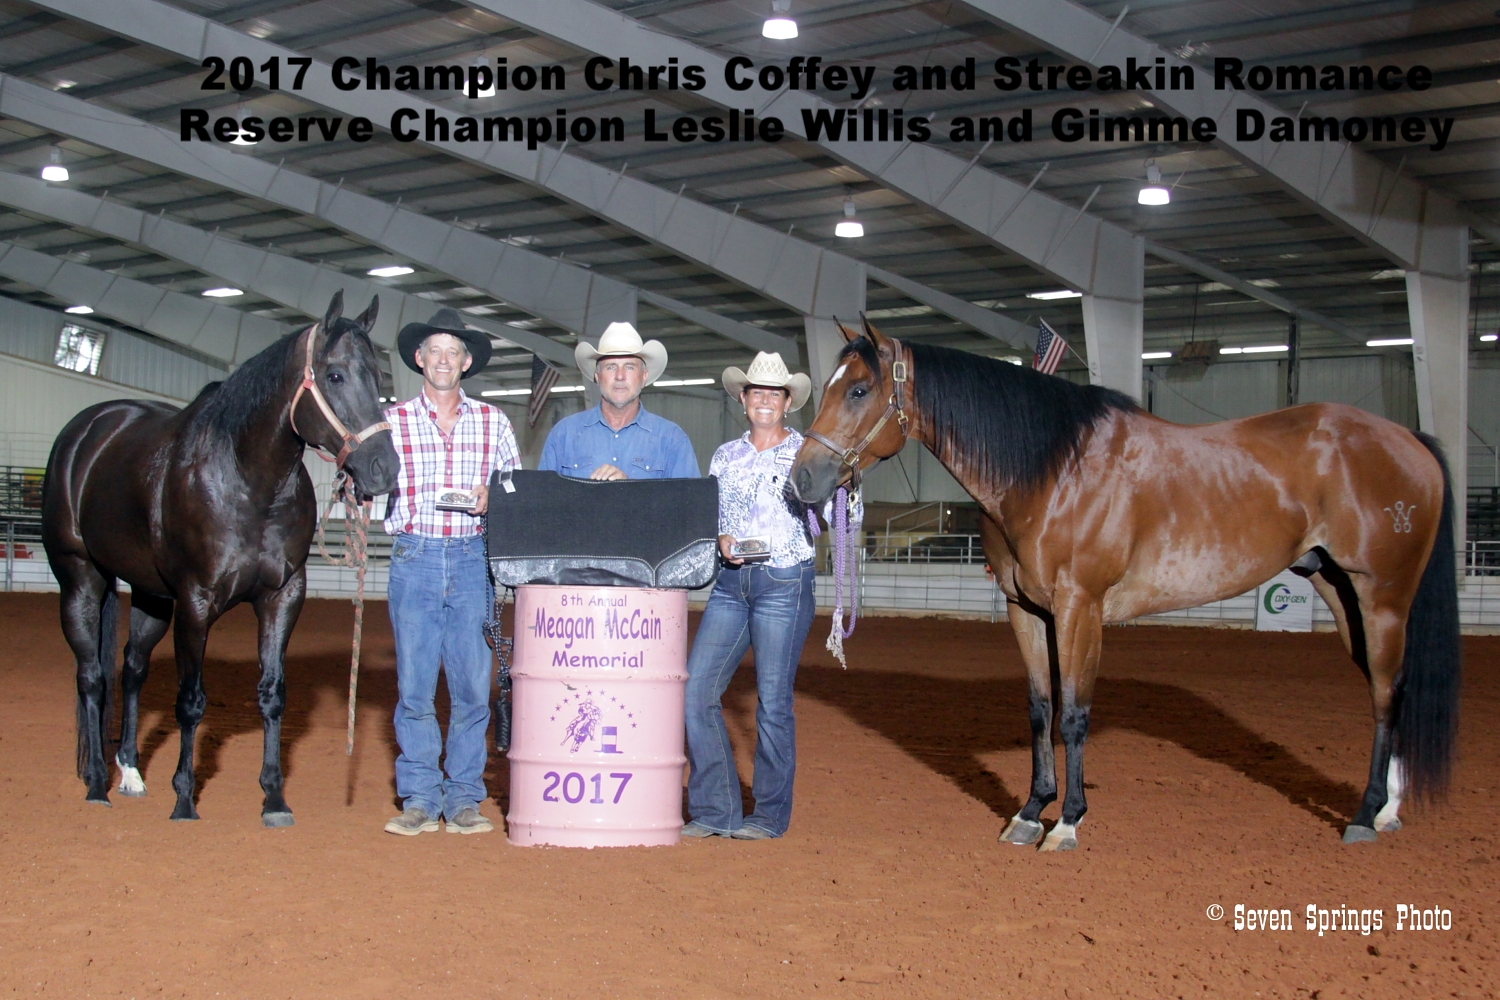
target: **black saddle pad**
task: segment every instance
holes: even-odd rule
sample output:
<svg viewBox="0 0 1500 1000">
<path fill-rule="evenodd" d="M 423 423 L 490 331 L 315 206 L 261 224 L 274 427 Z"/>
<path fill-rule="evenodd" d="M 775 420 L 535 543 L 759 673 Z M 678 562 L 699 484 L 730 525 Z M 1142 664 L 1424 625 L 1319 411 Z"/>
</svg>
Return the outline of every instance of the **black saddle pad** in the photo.
<svg viewBox="0 0 1500 1000">
<path fill-rule="evenodd" d="M 549 584 L 623 586 L 697 589 L 712 583 L 718 573 L 718 482 L 713 478 L 614 481 L 602 482 L 564 477 L 552 472 L 518 470 L 510 474 L 508 491 L 498 473 L 491 480 L 488 511 L 487 550 L 493 576 L 499 585 Z"/>
</svg>

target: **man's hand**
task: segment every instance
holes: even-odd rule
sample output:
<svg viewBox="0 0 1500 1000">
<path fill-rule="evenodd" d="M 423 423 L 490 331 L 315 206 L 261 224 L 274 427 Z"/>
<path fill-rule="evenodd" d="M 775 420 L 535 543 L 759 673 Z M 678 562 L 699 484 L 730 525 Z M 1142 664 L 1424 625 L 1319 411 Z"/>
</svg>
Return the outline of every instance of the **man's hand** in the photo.
<svg viewBox="0 0 1500 1000">
<path fill-rule="evenodd" d="M 628 478 L 625 472 L 614 466 L 606 463 L 593 470 L 589 478 L 593 480 L 604 481 L 611 481 L 624 480 Z"/>
<path fill-rule="evenodd" d="M 731 565 L 738 566 L 743 565 L 744 561 L 743 559 L 731 557 L 731 546 L 736 540 L 733 535 L 725 534 L 720 534 L 718 538 L 719 549 L 724 560 Z"/>
<path fill-rule="evenodd" d="M 478 501 L 477 505 L 469 514 L 476 517 L 482 516 L 487 512 L 488 494 L 488 486 L 478 486 L 472 490 Z"/>
</svg>

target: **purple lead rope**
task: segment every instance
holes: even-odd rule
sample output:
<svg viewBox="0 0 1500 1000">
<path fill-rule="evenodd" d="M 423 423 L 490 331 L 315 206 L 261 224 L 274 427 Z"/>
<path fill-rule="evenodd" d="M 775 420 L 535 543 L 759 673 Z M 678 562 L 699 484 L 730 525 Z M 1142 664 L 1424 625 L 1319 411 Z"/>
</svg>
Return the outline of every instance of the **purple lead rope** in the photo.
<svg viewBox="0 0 1500 1000">
<path fill-rule="evenodd" d="M 852 636 L 856 625 L 858 612 L 857 551 L 852 544 L 863 519 L 848 520 L 849 490 L 840 486 L 833 499 L 833 507 L 830 527 L 832 532 L 835 598 L 832 628 L 825 647 L 847 668 L 847 664 L 843 650 L 843 640 Z M 816 513 L 808 507 L 807 516 L 811 536 L 816 539 L 820 533 Z M 843 598 L 846 574 L 850 598 L 849 620 L 846 630 L 843 625 L 844 602 Z"/>
</svg>

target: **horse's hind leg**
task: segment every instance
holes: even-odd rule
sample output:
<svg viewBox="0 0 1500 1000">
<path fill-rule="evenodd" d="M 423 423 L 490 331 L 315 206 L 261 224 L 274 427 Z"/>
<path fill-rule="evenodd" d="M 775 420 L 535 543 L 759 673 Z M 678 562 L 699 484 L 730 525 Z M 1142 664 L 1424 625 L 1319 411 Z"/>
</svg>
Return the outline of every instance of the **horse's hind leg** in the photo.
<svg viewBox="0 0 1500 1000">
<path fill-rule="evenodd" d="M 285 704 L 284 657 L 286 646 L 305 599 L 305 569 L 299 571 L 278 591 L 264 593 L 254 601 L 259 623 L 259 653 L 262 672 L 257 692 L 264 728 L 263 763 L 259 781 L 264 793 L 262 816 L 263 826 L 275 828 L 294 825 L 293 814 L 283 798 L 283 775 L 280 758 L 280 733 Z"/>
<path fill-rule="evenodd" d="M 52 560 L 52 568 L 62 588 L 60 610 L 62 627 L 67 641 L 75 656 L 77 675 L 77 770 L 87 787 L 86 800 L 108 806 L 108 772 L 104 749 L 107 741 L 108 697 L 112 681 L 115 635 L 115 617 L 118 603 L 113 580 L 107 579 L 88 561 L 75 557 Z"/>
<path fill-rule="evenodd" d="M 172 781 L 177 800 L 170 818 L 174 820 L 195 820 L 199 818 L 194 803 L 194 744 L 197 726 L 201 721 L 207 701 L 202 681 L 202 665 L 208 630 L 215 616 L 205 599 L 193 596 L 182 598 L 177 602 L 174 641 L 179 681 L 175 712 L 179 726 L 180 746 L 178 766 Z"/>
<path fill-rule="evenodd" d="M 1009 822 L 999 837 L 1002 841 L 1025 846 L 1034 844 L 1042 839 L 1044 831 L 1040 818 L 1042 810 L 1056 799 L 1056 778 L 1051 726 L 1053 713 L 1052 690 L 1052 655 L 1048 622 L 1014 602 L 1008 604 L 1008 616 L 1018 641 L 1028 674 L 1028 710 L 1032 739 L 1032 758 L 1033 770 L 1030 794 L 1027 802 Z"/>
<path fill-rule="evenodd" d="M 136 592 L 131 595 L 130 636 L 126 646 L 121 678 L 122 708 L 121 736 L 115 762 L 120 771 L 120 779 L 116 790 L 124 796 L 139 797 L 146 795 L 146 786 L 139 772 L 138 749 L 138 717 L 139 695 L 147 677 L 152 652 L 170 625 L 172 601 Z"/>
</svg>

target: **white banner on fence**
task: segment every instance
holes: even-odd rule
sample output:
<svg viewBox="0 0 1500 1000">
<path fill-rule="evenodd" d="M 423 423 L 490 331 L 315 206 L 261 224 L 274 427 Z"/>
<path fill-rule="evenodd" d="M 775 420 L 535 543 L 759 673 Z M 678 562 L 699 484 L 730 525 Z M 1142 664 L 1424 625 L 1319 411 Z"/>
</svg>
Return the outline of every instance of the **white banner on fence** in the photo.
<svg viewBox="0 0 1500 1000">
<path fill-rule="evenodd" d="M 1264 631 L 1311 631 L 1313 623 L 1313 607 L 1317 597 L 1315 590 L 1307 579 L 1287 569 L 1257 589 L 1255 628 Z"/>
</svg>

